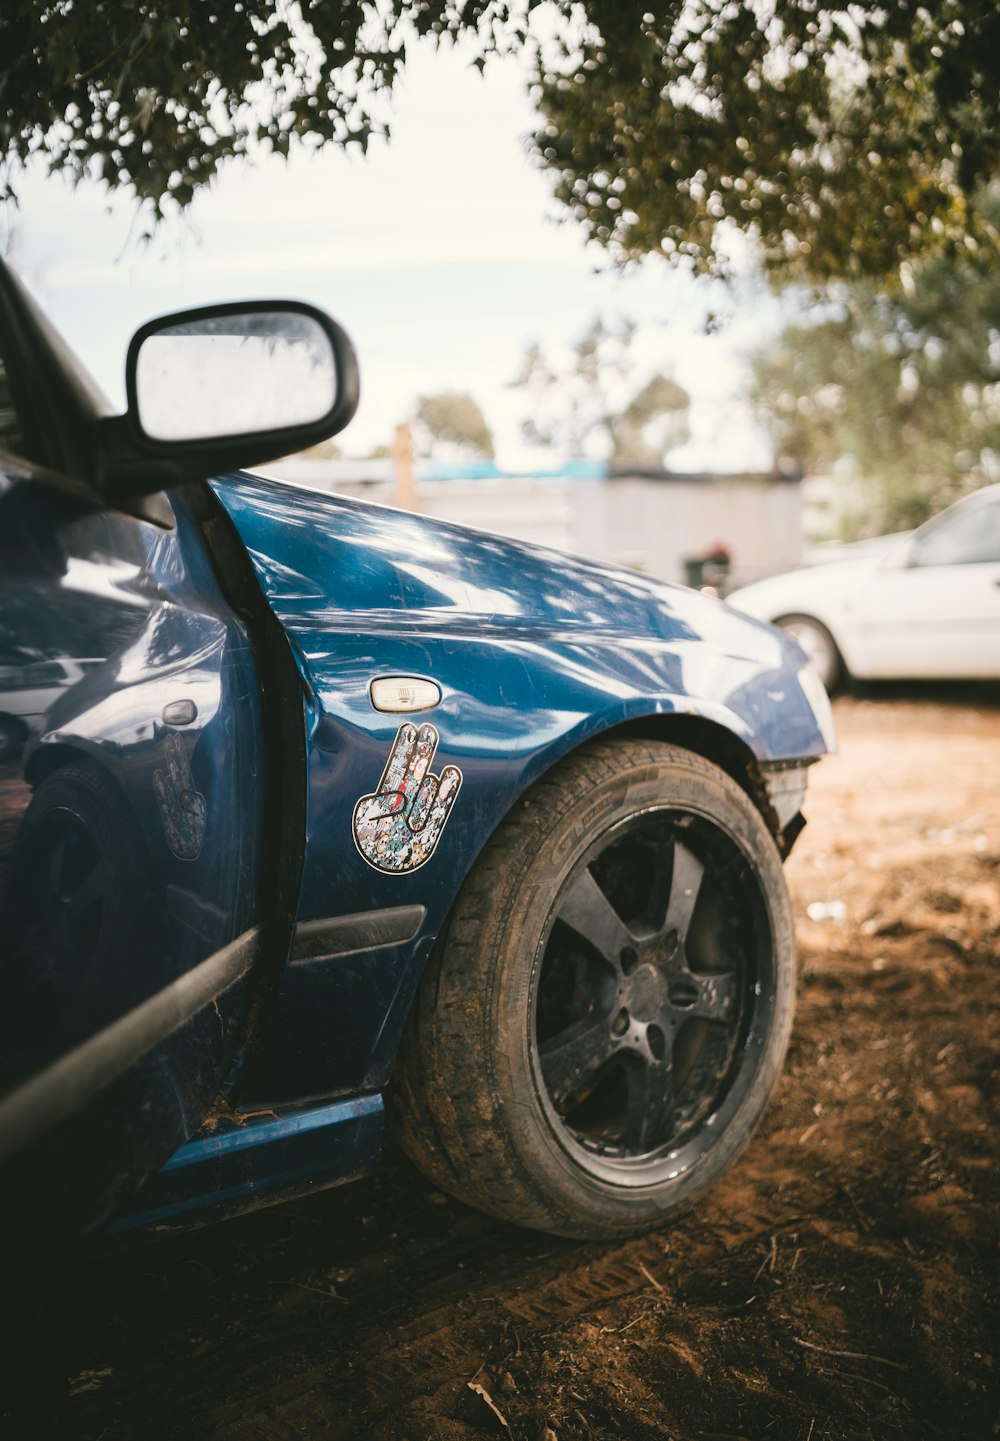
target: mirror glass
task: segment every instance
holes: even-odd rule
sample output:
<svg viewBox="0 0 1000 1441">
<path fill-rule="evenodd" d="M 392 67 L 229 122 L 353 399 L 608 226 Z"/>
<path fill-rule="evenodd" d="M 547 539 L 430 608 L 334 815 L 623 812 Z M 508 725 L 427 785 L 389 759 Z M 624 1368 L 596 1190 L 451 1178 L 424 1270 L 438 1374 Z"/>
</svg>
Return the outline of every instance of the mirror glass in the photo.
<svg viewBox="0 0 1000 1441">
<path fill-rule="evenodd" d="M 336 363 L 330 338 L 315 319 L 298 311 L 276 309 L 204 316 L 179 324 L 170 324 L 146 337 L 136 355 L 135 394 L 140 426 L 152 440 L 180 442 L 257 433 L 318 422 L 333 410 L 337 395 Z"/>
</svg>

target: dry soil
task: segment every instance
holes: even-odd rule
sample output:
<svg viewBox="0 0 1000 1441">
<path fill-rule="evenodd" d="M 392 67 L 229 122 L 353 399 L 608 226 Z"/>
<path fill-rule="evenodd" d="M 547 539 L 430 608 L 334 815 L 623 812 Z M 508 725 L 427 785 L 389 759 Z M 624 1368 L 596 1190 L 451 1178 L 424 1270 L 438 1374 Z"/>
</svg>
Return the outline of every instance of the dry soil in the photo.
<svg viewBox="0 0 1000 1441">
<path fill-rule="evenodd" d="M 71 1272 L 5 1355 L 0 1431 L 5 1437 L 217 1441 L 298 1438 L 370 1441 L 599 1441 L 870 1441 L 893 1437 L 979 1441 L 998 1436 L 997 1093 L 1000 908 L 1000 700 L 982 691 L 937 696 L 897 690 L 837 704 L 841 751 L 814 770 L 806 829 L 788 866 L 800 930 L 801 994 L 787 1069 L 762 1129 L 732 1175 L 691 1215 L 655 1236 L 611 1246 L 560 1243 L 479 1217 L 431 1189 L 396 1155 L 370 1180 L 126 1254 L 90 1259 Z"/>
</svg>

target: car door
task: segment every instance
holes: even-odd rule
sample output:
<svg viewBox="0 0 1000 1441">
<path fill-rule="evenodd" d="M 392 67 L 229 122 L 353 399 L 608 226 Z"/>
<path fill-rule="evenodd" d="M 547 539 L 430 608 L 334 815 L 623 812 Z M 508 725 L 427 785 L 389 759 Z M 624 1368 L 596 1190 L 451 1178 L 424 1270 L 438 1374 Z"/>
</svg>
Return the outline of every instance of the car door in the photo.
<svg viewBox="0 0 1000 1441">
<path fill-rule="evenodd" d="M 222 1087 L 245 1036 L 245 1005 L 261 958 L 259 905 L 264 785 L 260 680 L 251 637 L 225 597 L 190 499 L 161 497 L 155 520 L 107 508 L 62 466 L 58 411 L 0 286 L 0 1211 L 15 1266 L 24 1255 L 57 1254 L 59 1242 L 99 1227 L 199 1124 Z"/>
<path fill-rule="evenodd" d="M 865 673 L 882 677 L 971 678 L 1000 676 L 1000 492 L 979 493 L 921 528 L 902 552 L 891 555 L 870 576 L 855 602 L 858 629 L 868 662 Z"/>
</svg>

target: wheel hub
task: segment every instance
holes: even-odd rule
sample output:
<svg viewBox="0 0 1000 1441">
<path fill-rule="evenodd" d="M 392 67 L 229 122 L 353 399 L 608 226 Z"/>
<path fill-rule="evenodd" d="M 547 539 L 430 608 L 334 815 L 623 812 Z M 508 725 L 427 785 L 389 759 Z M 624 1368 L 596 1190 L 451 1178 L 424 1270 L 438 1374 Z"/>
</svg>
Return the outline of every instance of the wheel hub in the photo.
<svg viewBox="0 0 1000 1441">
<path fill-rule="evenodd" d="M 647 963 L 638 967 L 628 980 L 623 994 L 622 1003 L 636 1020 L 646 1023 L 653 1021 L 658 1017 L 668 997 L 667 987 L 665 978 L 655 965 Z"/>
</svg>

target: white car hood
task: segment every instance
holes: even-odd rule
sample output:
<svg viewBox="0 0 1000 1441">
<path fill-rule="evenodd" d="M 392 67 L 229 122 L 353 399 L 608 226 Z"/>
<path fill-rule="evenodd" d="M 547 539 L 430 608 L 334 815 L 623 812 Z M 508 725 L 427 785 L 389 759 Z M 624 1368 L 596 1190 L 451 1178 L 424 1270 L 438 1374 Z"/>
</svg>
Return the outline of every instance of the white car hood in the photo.
<svg viewBox="0 0 1000 1441">
<path fill-rule="evenodd" d="M 884 563 L 886 551 L 881 551 L 847 561 L 834 562 L 777 575 L 734 591 L 726 599 L 733 608 L 762 620 L 773 621 L 787 615 L 805 612 L 821 620 L 839 613 L 844 603 L 856 590 L 859 583 Z"/>
</svg>

